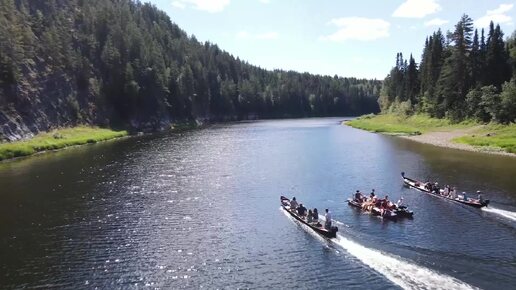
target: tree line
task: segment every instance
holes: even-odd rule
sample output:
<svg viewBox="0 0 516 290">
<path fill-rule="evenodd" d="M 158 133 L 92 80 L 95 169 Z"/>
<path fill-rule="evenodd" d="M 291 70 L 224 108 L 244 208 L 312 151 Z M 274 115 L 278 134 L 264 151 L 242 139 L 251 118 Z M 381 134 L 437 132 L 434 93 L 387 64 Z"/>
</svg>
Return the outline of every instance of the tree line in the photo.
<svg viewBox="0 0 516 290">
<path fill-rule="evenodd" d="M 199 42 L 194 36 L 189 36 L 170 20 L 169 15 L 150 4 L 127 0 L 0 0 L 0 115 L 15 111 L 24 119 L 41 111 L 58 122 L 65 115 L 71 115 L 72 122 L 114 123 L 135 126 L 144 123 L 154 124 L 190 120 L 223 120 L 261 118 L 355 115 L 379 111 L 377 101 L 382 81 L 332 76 L 325 76 L 279 70 L 270 71 L 250 64 L 220 49 L 216 44 Z"/>
<path fill-rule="evenodd" d="M 448 118 L 455 121 L 461 121 L 467 119 L 473 119 L 483 122 L 491 122 L 509 123 L 516 121 L 516 56 L 516 31 L 506 39 L 499 26 L 491 22 L 486 36 L 484 29 L 473 29 L 473 20 L 468 16 L 464 14 L 455 26 L 455 30 L 444 35 L 440 29 L 426 39 L 420 65 L 418 67 L 411 54 L 408 60 L 404 60 L 402 53 L 397 53 L 396 64 L 384 80 L 379 100 L 382 111 L 392 111 L 408 114 L 420 112 L 439 118 Z"/>
</svg>

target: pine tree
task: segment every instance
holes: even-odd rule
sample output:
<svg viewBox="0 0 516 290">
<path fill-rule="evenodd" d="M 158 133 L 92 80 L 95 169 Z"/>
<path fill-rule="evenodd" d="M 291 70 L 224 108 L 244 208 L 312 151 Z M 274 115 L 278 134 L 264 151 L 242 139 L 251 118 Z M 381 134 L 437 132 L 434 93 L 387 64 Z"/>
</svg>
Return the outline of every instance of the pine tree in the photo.
<svg viewBox="0 0 516 290">
<path fill-rule="evenodd" d="M 451 38 L 453 45 L 451 48 L 451 54 L 445 61 L 437 84 L 439 99 L 442 100 L 439 105 L 438 116 L 441 117 L 446 113 L 451 118 L 455 120 L 461 120 L 464 116 L 464 110 L 460 110 L 460 107 L 463 103 L 470 88 L 470 77 L 469 55 L 472 43 L 471 37 L 471 33 L 473 29 L 473 21 L 469 16 L 463 15 L 457 24 Z"/>
<path fill-rule="evenodd" d="M 506 81 L 510 79 L 510 70 L 509 57 L 507 52 L 505 48 L 505 43 L 503 39 L 503 32 L 501 32 L 500 26 L 497 24 L 495 29 L 493 22 L 491 21 L 489 29 L 486 54 L 486 76 L 487 84 L 496 86 L 497 88 L 501 88 L 501 85 Z"/>
</svg>

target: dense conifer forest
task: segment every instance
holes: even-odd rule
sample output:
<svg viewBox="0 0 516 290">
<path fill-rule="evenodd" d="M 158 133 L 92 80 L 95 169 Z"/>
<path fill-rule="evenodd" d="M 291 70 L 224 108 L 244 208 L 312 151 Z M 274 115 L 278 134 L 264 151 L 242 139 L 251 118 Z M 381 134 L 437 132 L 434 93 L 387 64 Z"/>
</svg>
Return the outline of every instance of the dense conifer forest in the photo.
<svg viewBox="0 0 516 290">
<path fill-rule="evenodd" d="M 281 70 L 270 71 L 248 63 L 224 51 L 215 44 L 199 41 L 182 30 L 163 12 L 152 5 L 130 0 L 0 0 L 0 138 L 13 140 L 56 127 L 92 124 L 141 130 L 156 130 L 166 128 L 172 123 L 197 121 L 202 122 L 261 118 L 355 115 L 380 111 L 377 102 L 381 85 L 381 81 L 331 76 L 325 76 Z"/>
<path fill-rule="evenodd" d="M 491 23 L 487 31 L 474 29 L 472 20 L 468 15 L 463 15 L 453 31 L 445 34 L 439 29 L 426 39 L 420 64 L 418 66 L 411 54 L 407 61 L 400 52 L 396 55 L 396 63 L 384 81 L 379 101 L 382 111 L 406 114 L 419 113 L 427 113 L 433 117 L 442 118 L 446 117 L 454 121 L 461 121 L 467 119 L 472 119 L 482 122 L 488 122 L 511 123 L 516 121 L 516 32 L 506 39 L 498 24 Z"/>
</svg>

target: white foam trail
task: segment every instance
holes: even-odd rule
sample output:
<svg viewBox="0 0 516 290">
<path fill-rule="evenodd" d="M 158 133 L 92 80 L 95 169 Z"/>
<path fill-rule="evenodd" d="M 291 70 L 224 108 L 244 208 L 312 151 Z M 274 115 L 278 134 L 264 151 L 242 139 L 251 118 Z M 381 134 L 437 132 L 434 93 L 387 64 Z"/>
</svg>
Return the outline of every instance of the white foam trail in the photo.
<svg viewBox="0 0 516 290">
<path fill-rule="evenodd" d="M 361 245 L 351 240 L 346 238 L 337 233 L 337 239 L 330 240 L 344 249 L 363 263 L 381 274 L 394 283 L 405 289 L 478 289 L 457 279 L 447 275 L 442 274 L 421 266 L 417 265 L 405 260 L 400 257 L 396 257 Z M 300 223 L 307 231 L 324 240 L 325 240 L 308 227 Z M 295 221 L 288 213 L 282 210 L 286 216 Z M 342 222 L 335 221 L 337 224 Z"/>
<path fill-rule="evenodd" d="M 482 210 L 491 213 L 496 214 L 505 218 L 509 219 L 513 221 L 516 221 L 516 212 L 509 211 L 491 207 L 483 207 Z"/>
<path fill-rule="evenodd" d="M 365 247 L 338 234 L 337 239 L 333 241 L 358 259 L 363 263 L 380 273 L 394 283 L 405 289 L 477 289 L 453 277 L 438 273 L 427 268 L 414 264 L 399 257 L 392 256 L 373 249 Z"/>
</svg>

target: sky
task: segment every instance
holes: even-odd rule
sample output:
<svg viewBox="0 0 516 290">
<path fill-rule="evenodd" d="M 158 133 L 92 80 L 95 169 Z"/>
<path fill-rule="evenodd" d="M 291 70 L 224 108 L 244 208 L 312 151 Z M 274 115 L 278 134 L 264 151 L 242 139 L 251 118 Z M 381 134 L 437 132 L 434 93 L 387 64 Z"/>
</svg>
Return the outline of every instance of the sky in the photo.
<svg viewBox="0 0 516 290">
<path fill-rule="evenodd" d="M 487 28 L 491 20 L 500 25 L 506 37 L 515 32 L 516 1 L 504 0 L 357 0 L 350 1 L 340 0 L 141 0 L 154 4 L 169 15 L 174 23 L 201 42 L 209 41 L 235 56 L 252 64 L 267 69 L 281 69 L 325 75 L 348 77 L 383 79 L 395 63 L 396 53 L 401 51 L 406 59 L 412 53 L 417 62 L 419 62 L 426 37 L 441 27 L 444 32 L 454 30 L 454 26 L 464 13 L 473 18 L 476 29 Z"/>
</svg>

